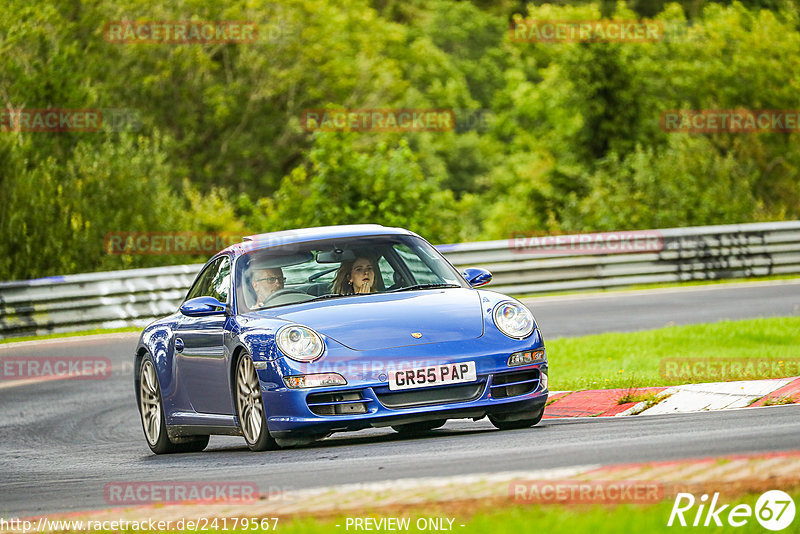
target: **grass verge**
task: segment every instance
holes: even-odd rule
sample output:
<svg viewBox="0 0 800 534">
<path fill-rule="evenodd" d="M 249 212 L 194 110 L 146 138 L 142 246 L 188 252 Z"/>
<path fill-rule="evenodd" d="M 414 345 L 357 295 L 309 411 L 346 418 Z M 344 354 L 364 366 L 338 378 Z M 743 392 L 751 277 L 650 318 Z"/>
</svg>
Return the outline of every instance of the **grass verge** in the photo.
<svg viewBox="0 0 800 534">
<path fill-rule="evenodd" d="M 671 327 L 632 333 L 610 333 L 572 338 L 561 338 L 546 342 L 550 371 L 550 389 L 554 391 L 567 390 L 619 388 L 626 389 L 650 386 L 665 386 L 696 382 L 720 381 L 714 378 L 672 379 L 662 373 L 662 360 L 679 358 L 688 362 L 694 359 L 746 359 L 755 363 L 764 361 L 775 362 L 763 376 L 733 376 L 728 379 L 776 378 L 797 375 L 800 362 L 800 316 L 794 317 L 757 319 Z"/>
</svg>

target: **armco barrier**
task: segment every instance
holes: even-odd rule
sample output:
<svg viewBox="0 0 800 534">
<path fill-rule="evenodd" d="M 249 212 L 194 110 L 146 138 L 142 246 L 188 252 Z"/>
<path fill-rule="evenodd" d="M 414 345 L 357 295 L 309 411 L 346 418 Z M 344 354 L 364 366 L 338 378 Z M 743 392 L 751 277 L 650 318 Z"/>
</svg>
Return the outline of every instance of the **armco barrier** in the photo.
<svg viewBox="0 0 800 534">
<path fill-rule="evenodd" d="M 652 230 L 662 238 L 659 246 L 638 252 L 620 250 L 615 253 L 580 250 L 573 252 L 555 251 L 538 240 L 509 240 L 442 245 L 437 248 L 457 267 L 482 266 L 494 274 L 491 289 L 516 295 L 578 290 L 598 290 L 639 284 L 791 274 L 800 274 L 800 221 L 777 222 Z M 0 282 L 0 337 L 6 337 L 124 326 L 142 326 L 156 318 L 176 311 L 201 264 L 61 276 L 27 281 Z M 562 242 L 581 242 L 581 236 L 562 236 Z"/>
</svg>

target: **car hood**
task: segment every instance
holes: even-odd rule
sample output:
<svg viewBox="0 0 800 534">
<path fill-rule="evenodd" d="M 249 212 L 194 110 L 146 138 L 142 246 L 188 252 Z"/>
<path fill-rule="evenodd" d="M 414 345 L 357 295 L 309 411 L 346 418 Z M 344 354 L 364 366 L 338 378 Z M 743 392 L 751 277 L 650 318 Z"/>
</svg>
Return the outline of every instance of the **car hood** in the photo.
<svg viewBox="0 0 800 534">
<path fill-rule="evenodd" d="M 354 350 L 365 351 L 431 343 L 473 339 L 482 336 L 483 324 L 480 296 L 477 291 L 464 288 L 445 289 L 412 291 L 399 293 L 356 296 L 319 302 L 309 305 L 293 306 L 289 309 L 274 310 L 278 318 L 308 326 Z M 411 334 L 422 334 L 418 338 Z"/>
</svg>

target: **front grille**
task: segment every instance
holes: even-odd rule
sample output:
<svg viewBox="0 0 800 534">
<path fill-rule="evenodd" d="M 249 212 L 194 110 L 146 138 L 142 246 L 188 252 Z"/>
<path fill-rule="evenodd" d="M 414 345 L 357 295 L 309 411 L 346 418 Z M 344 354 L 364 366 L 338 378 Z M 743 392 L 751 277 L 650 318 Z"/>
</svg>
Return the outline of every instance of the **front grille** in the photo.
<svg viewBox="0 0 800 534">
<path fill-rule="evenodd" d="M 309 395 L 306 400 L 309 408 L 314 414 L 324 416 L 363 414 L 368 412 L 367 403 L 372 402 L 372 399 L 365 399 L 360 391 L 347 391 L 343 392 L 316 393 Z"/>
<path fill-rule="evenodd" d="M 466 402 L 479 398 L 485 387 L 485 379 L 477 382 L 461 385 L 445 386 L 403 391 L 391 391 L 386 388 L 375 388 L 375 393 L 379 401 L 387 408 L 400 409 L 427 405 Z"/>
<path fill-rule="evenodd" d="M 537 368 L 530 370 L 497 374 L 493 376 L 490 393 L 493 398 L 504 398 L 522 395 L 532 392 L 539 386 L 540 378 L 540 372 Z"/>
</svg>

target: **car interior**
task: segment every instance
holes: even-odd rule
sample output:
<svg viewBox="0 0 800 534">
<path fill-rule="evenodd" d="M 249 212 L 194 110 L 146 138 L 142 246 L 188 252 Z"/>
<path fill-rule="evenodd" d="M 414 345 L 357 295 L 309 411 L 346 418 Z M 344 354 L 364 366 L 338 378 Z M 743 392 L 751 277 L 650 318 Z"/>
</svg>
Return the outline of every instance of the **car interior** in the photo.
<svg viewBox="0 0 800 534">
<path fill-rule="evenodd" d="M 264 258 L 256 257 L 240 260 L 249 262 L 243 269 L 243 283 L 241 289 L 246 307 L 253 310 L 257 302 L 258 298 L 252 284 L 252 276 L 260 270 L 267 269 L 281 268 L 286 279 L 284 289 L 276 291 L 268 298 L 268 307 L 302 302 L 333 293 L 333 283 L 337 272 L 342 263 L 352 261 L 362 256 L 376 257 L 375 250 L 337 249 L 310 251 L 289 255 L 270 255 Z M 392 267 L 392 263 L 397 264 L 399 258 L 387 259 L 388 252 L 382 250 L 376 261 L 377 270 L 375 282 L 379 292 L 398 288 L 404 286 L 404 274 Z M 406 276 L 411 277 L 410 271 Z"/>
</svg>

